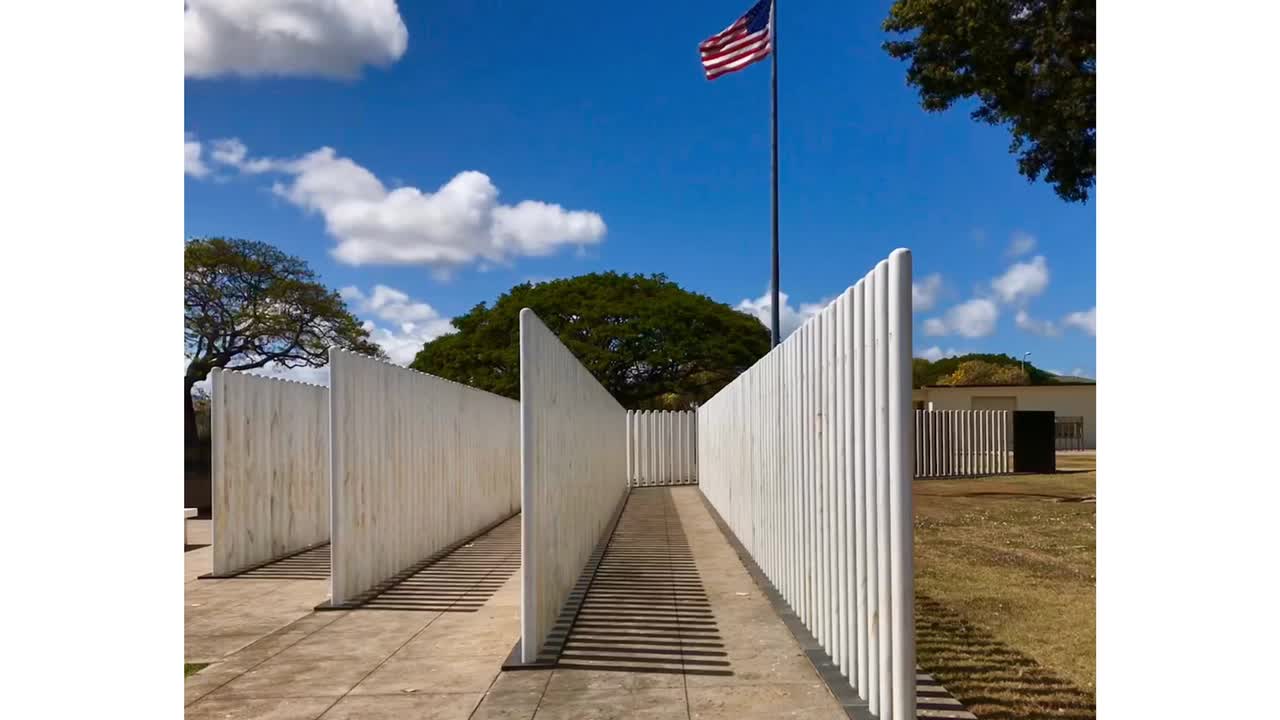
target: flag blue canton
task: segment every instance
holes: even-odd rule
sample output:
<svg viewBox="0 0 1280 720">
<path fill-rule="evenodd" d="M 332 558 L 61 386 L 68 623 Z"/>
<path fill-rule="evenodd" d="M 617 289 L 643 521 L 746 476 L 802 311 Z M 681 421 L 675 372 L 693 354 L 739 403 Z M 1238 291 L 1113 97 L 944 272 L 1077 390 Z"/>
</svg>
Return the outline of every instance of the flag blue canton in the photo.
<svg viewBox="0 0 1280 720">
<path fill-rule="evenodd" d="M 747 12 L 744 18 L 747 22 L 747 33 L 753 33 L 765 29 L 769 22 L 772 0 L 761 0 Z"/>
</svg>

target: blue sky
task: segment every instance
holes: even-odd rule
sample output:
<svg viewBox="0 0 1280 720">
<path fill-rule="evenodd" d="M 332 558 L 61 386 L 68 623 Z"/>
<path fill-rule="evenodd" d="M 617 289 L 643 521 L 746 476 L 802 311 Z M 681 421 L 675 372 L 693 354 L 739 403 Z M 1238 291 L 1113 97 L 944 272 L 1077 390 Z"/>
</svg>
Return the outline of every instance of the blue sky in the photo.
<svg viewBox="0 0 1280 720">
<path fill-rule="evenodd" d="M 750 0 L 718 0 L 661 7 L 624 3 L 461 0 L 394 4 L 297 17 L 265 0 L 249 12 L 219 0 L 187 2 L 185 108 L 187 155 L 185 234 L 247 237 L 268 242 L 306 259 L 329 286 L 348 289 L 349 303 L 396 357 L 447 327 L 447 318 L 496 297 L 515 283 L 606 270 L 665 274 L 683 286 L 735 306 L 764 296 L 769 278 L 769 64 L 761 63 L 709 83 L 702 75 L 696 45 L 749 9 Z M 1031 355 L 1038 367 L 1094 375 L 1095 206 L 1063 203 L 1045 183 L 1030 184 L 1017 173 L 1006 130 L 973 123 L 965 108 L 927 115 L 905 81 L 905 66 L 883 52 L 880 25 L 891 3 L 818 2 L 780 7 L 781 285 L 798 320 L 808 306 L 836 295 L 897 246 L 912 248 L 919 290 L 915 332 L 917 354 L 976 351 Z"/>
</svg>

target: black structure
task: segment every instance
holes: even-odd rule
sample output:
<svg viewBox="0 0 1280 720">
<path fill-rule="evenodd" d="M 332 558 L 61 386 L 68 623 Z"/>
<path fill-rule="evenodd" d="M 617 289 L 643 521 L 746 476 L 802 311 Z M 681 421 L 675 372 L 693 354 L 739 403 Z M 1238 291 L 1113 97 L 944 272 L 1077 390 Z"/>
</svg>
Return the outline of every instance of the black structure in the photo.
<svg viewBox="0 0 1280 720">
<path fill-rule="evenodd" d="M 1054 411 L 1013 411 L 1014 453 L 1013 472 L 1040 473 L 1052 473 L 1056 471 L 1056 463 L 1055 448 L 1056 444 L 1055 415 Z"/>
</svg>

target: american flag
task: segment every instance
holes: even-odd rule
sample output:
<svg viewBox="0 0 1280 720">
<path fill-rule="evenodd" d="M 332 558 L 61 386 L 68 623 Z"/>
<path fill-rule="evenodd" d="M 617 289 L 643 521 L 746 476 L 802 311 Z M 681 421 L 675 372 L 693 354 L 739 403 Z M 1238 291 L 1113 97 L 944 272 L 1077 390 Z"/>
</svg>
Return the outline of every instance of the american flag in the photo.
<svg viewBox="0 0 1280 720">
<path fill-rule="evenodd" d="M 701 61 L 708 80 L 739 70 L 768 56 L 772 46 L 772 0 L 761 0 L 744 15 L 723 31 L 700 43 Z"/>
</svg>

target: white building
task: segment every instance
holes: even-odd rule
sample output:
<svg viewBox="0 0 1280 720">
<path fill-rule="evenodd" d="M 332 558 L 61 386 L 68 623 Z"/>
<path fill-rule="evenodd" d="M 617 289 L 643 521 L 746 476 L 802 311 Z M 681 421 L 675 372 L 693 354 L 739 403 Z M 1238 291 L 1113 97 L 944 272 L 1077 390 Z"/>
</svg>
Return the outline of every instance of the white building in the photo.
<svg viewBox="0 0 1280 720">
<path fill-rule="evenodd" d="M 1058 429 L 1058 449 L 1096 449 L 1096 383 L 1062 383 L 1046 385 L 927 386 L 913 390 L 913 401 L 916 409 L 955 410 L 987 409 L 996 410 L 1051 410 L 1055 412 Z"/>
</svg>

